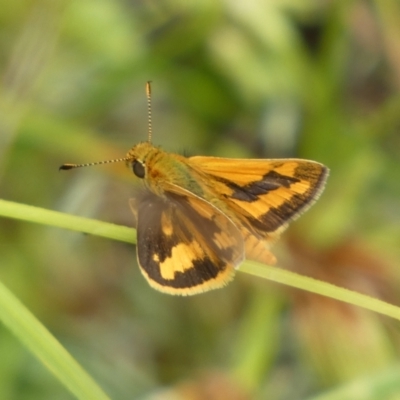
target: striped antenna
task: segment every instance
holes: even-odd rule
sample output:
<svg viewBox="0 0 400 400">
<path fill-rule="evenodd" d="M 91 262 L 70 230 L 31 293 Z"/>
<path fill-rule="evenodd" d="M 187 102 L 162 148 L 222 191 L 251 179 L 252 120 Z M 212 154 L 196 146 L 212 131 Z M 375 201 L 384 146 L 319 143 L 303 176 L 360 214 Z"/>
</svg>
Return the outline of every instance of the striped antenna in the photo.
<svg viewBox="0 0 400 400">
<path fill-rule="evenodd" d="M 122 158 L 95 162 L 80 164 L 64 164 L 59 167 L 59 170 L 69 170 L 71 169 L 91 166 L 106 164 L 120 162 L 129 160 L 129 158 L 126 157 Z M 148 142 L 151 143 L 152 135 L 152 130 L 151 107 L 151 81 L 147 81 L 146 86 L 147 103 L 148 113 Z"/>
<path fill-rule="evenodd" d="M 147 103 L 148 117 L 148 142 L 151 143 L 152 139 L 152 113 L 151 94 L 151 81 L 147 81 L 146 86 Z"/>
<path fill-rule="evenodd" d="M 74 168 L 78 168 L 92 166 L 104 164 L 114 163 L 119 162 L 126 161 L 129 159 L 125 157 L 123 158 L 95 162 L 80 164 L 64 164 L 59 167 L 59 170 L 69 170 Z"/>
</svg>

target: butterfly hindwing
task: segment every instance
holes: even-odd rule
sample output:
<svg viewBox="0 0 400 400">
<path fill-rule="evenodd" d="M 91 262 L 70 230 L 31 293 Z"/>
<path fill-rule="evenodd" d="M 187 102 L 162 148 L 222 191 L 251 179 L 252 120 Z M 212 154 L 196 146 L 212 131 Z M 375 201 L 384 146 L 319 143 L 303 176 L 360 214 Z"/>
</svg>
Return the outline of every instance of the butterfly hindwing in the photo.
<svg viewBox="0 0 400 400">
<path fill-rule="evenodd" d="M 239 230 L 228 217 L 208 202 L 179 187 L 169 184 L 165 189 L 165 196 L 158 196 L 147 190 L 137 197 L 135 201 L 137 224 L 137 252 L 139 265 L 144 275 L 152 286 L 159 290 L 172 294 L 189 295 L 223 286 L 233 278 L 234 270 L 244 259 L 244 247 L 243 238 Z"/>
</svg>

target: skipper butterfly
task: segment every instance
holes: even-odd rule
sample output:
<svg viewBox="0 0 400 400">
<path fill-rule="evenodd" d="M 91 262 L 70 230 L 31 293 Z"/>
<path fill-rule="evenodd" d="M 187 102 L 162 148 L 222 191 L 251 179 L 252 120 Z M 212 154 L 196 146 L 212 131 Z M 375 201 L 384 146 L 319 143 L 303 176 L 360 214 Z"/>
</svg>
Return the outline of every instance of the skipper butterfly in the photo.
<svg viewBox="0 0 400 400">
<path fill-rule="evenodd" d="M 59 168 L 65 170 L 80 167 L 121 161 L 125 161 L 137 179 L 142 182 L 142 188 L 130 202 L 136 220 L 137 238 L 137 258 L 141 271 L 152 287 L 163 292 L 175 295 L 191 295 L 222 287 L 232 280 L 236 269 L 246 258 L 269 264 L 275 263 L 276 259 L 269 249 L 289 223 L 310 207 L 317 199 L 323 190 L 328 174 L 328 168 L 315 161 L 296 159 L 235 159 L 199 156 L 187 157 L 166 152 L 151 143 L 151 87 L 149 81 L 146 86 L 149 116 L 149 141 L 139 143 L 132 148 L 124 158 L 87 164 L 64 164 Z"/>
</svg>

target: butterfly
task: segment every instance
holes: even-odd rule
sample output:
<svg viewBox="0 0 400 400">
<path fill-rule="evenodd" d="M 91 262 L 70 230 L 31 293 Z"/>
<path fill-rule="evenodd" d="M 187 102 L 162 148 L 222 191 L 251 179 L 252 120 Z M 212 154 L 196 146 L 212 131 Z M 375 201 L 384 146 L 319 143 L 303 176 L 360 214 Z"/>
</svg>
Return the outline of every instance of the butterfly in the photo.
<svg viewBox="0 0 400 400">
<path fill-rule="evenodd" d="M 271 246 L 292 221 L 309 208 L 318 198 L 323 190 L 329 172 L 327 167 L 315 161 L 299 159 L 239 159 L 201 156 L 187 157 L 167 152 L 151 144 L 151 85 L 146 82 L 149 116 L 149 140 L 137 144 L 121 159 L 85 164 L 64 164 L 59 168 L 64 170 L 85 166 L 120 161 L 125 161 L 141 185 L 134 198 L 129 201 L 135 218 L 137 233 L 137 259 L 142 273 L 152 287 L 162 292 L 174 295 L 191 295 L 222 287 L 232 280 L 237 268 L 246 258 L 268 264 L 276 263 L 276 258 L 270 251 Z"/>
</svg>

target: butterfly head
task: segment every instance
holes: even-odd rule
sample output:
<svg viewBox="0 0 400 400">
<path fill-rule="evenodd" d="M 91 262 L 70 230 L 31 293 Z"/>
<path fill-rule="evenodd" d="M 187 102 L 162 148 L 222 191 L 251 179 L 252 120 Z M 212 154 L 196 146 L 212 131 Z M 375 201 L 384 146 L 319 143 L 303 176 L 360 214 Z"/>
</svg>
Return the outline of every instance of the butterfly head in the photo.
<svg viewBox="0 0 400 400">
<path fill-rule="evenodd" d="M 155 148 L 149 141 L 139 143 L 132 148 L 126 155 L 126 165 L 131 169 L 135 176 L 141 179 L 145 179 L 147 176 L 148 168 L 148 164 L 153 158 L 160 149 Z"/>
</svg>

